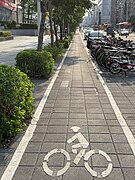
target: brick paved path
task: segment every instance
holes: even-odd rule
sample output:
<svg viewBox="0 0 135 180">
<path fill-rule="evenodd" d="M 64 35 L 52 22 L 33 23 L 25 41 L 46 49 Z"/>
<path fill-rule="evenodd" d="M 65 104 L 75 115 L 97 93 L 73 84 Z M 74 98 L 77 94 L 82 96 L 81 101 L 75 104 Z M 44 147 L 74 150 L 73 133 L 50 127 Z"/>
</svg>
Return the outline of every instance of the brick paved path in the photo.
<svg viewBox="0 0 135 180">
<path fill-rule="evenodd" d="M 69 152 L 72 162 L 76 155 L 72 153 L 72 149 L 71 146 L 76 143 L 68 144 L 67 140 L 75 134 L 70 128 L 73 126 L 79 126 L 82 133 L 89 143 L 87 150 L 94 149 L 100 149 L 106 152 L 112 160 L 113 164 L 113 169 L 109 176 L 100 179 L 111 180 L 131 180 L 135 179 L 135 157 L 114 112 L 107 95 L 100 81 L 97 76 L 92 64 L 88 60 L 88 56 L 86 52 L 85 47 L 81 40 L 79 33 L 77 33 L 74 37 L 71 47 L 58 76 L 51 90 L 50 94 L 44 107 L 32 138 L 29 143 L 19 164 L 12 179 L 15 180 L 95 180 L 99 178 L 94 177 L 85 169 L 83 159 L 83 157 L 77 166 L 73 162 L 69 169 L 63 176 L 55 177 L 48 176 L 43 169 L 43 163 L 45 155 L 54 148 L 63 149 Z M 121 92 L 120 86 L 118 86 L 116 82 L 107 81 L 107 84 L 111 89 L 117 103 L 123 111 L 123 113 L 128 109 L 124 116 L 128 123 L 132 123 L 135 128 L 135 101 L 134 97 L 127 102 L 127 94 L 122 93 L 131 87 L 122 87 L 125 89 Z M 96 154 L 89 159 L 89 163 L 94 170 L 101 172 L 105 170 L 107 166 L 106 160 L 103 156 Z M 66 162 L 65 156 L 59 154 L 50 156 L 49 165 L 50 169 L 61 169 Z M 8 149 L 6 153 L 4 150 L 0 152 L 4 157 L 1 156 L 0 176 L 2 174 L 8 163 L 6 160 L 6 155 L 13 154 Z M 132 93 L 135 95 L 135 87 L 132 87 Z M 12 145 L 14 146 L 18 145 L 18 140 Z"/>
</svg>

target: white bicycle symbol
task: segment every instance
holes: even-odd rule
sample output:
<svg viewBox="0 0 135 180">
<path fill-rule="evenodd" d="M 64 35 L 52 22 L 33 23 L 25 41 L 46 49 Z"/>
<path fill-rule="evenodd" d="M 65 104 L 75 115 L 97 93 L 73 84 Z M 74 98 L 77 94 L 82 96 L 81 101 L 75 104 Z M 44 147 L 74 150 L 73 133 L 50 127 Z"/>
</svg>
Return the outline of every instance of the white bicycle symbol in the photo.
<svg viewBox="0 0 135 180">
<path fill-rule="evenodd" d="M 84 157 L 84 165 L 85 167 L 91 175 L 95 177 L 100 178 L 106 177 L 111 173 L 113 166 L 111 159 L 104 151 L 98 149 L 87 151 L 89 152 L 85 152 L 87 148 L 89 145 L 88 141 L 85 138 L 82 134 L 78 132 L 81 128 L 76 126 L 75 126 L 70 129 L 74 130 L 72 131 L 78 133 L 73 136 L 73 137 L 68 140 L 67 139 L 67 143 L 71 143 L 72 142 L 76 139 L 81 143 L 79 143 L 72 146 L 72 152 L 75 154 L 77 154 L 73 162 L 73 163 L 77 165 L 82 157 Z M 47 174 L 54 177 L 60 176 L 62 175 L 69 169 L 71 160 L 69 153 L 66 150 L 62 149 L 53 149 L 45 156 L 43 164 L 43 168 L 46 173 Z M 91 168 L 88 162 L 88 159 L 93 155 L 94 155 L 97 154 L 104 156 L 108 163 L 106 170 L 105 170 L 102 172 L 101 173 L 96 171 Z M 56 153 L 61 153 L 66 156 L 67 160 L 66 165 L 61 169 L 57 171 L 53 171 L 48 167 L 49 157 L 53 155 L 54 154 L 58 154 Z M 77 148 L 80 148 L 81 146 L 82 148 L 78 154 L 77 153 Z"/>
</svg>

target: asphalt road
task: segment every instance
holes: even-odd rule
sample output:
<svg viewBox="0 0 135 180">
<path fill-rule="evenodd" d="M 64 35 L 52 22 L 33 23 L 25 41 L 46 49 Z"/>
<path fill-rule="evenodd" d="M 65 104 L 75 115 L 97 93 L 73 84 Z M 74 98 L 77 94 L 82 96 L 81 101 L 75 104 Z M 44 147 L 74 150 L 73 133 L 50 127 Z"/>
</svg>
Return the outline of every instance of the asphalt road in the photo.
<svg viewBox="0 0 135 180">
<path fill-rule="evenodd" d="M 38 37 L 36 36 L 15 36 L 13 40 L 6 41 L 0 42 L 0 64 L 6 64 L 15 65 L 15 58 L 18 52 L 19 52 L 25 49 L 29 49 L 31 48 L 33 49 L 37 47 L 38 39 Z M 44 36 L 44 44 L 48 44 L 50 41 L 50 37 L 47 35 L 48 36 Z"/>
</svg>

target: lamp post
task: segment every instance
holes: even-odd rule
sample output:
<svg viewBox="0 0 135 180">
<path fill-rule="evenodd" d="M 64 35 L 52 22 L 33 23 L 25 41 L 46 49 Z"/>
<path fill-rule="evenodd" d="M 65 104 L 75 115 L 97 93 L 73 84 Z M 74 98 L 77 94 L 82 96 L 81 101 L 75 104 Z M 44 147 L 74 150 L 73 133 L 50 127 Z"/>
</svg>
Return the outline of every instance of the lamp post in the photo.
<svg viewBox="0 0 135 180">
<path fill-rule="evenodd" d="M 120 16 L 121 22 L 123 19 L 123 9 L 121 1 L 120 3 Z"/>
</svg>

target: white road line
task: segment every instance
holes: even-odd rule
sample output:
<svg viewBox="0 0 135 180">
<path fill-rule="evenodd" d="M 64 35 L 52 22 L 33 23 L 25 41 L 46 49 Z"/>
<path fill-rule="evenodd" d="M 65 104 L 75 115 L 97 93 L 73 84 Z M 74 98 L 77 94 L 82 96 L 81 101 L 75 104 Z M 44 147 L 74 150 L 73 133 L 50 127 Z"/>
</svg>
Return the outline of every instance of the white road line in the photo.
<svg viewBox="0 0 135 180">
<path fill-rule="evenodd" d="M 19 144 L 10 162 L 4 172 L 1 178 L 1 180 L 11 180 L 14 175 L 15 172 L 20 162 L 28 144 L 32 137 L 37 125 L 37 123 L 41 114 L 48 97 L 55 81 L 58 76 L 58 75 L 66 57 L 68 52 L 70 48 L 72 43 L 71 43 L 61 62 L 58 68 L 47 88 L 36 110 L 32 119 L 31 123 L 27 129 L 25 134 Z"/>
<path fill-rule="evenodd" d="M 121 113 L 121 112 L 114 99 L 112 94 L 111 93 L 111 92 L 107 86 L 105 82 L 97 70 L 96 72 L 98 77 L 108 97 L 111 105 L 112 105 L 112 107 L 116 115 L 118 121 L 121 126 L 121 128 L 122 128 L 125 135 L 132 150 L 134 155 L 135 155 L 135 139 L 126 122 L 124 118 Z M 98 69 L 97 68 L 93 62 L 91 60 L 92 66 L 93 64 L 94 69 Z M 80 34 L 80 36 L 82 41 L 84 45 L 85 45 L 81 36 Z M 88 53 L 88 52 L 87 48 L 85 48 L 87 53 Z"/>
</svg>

